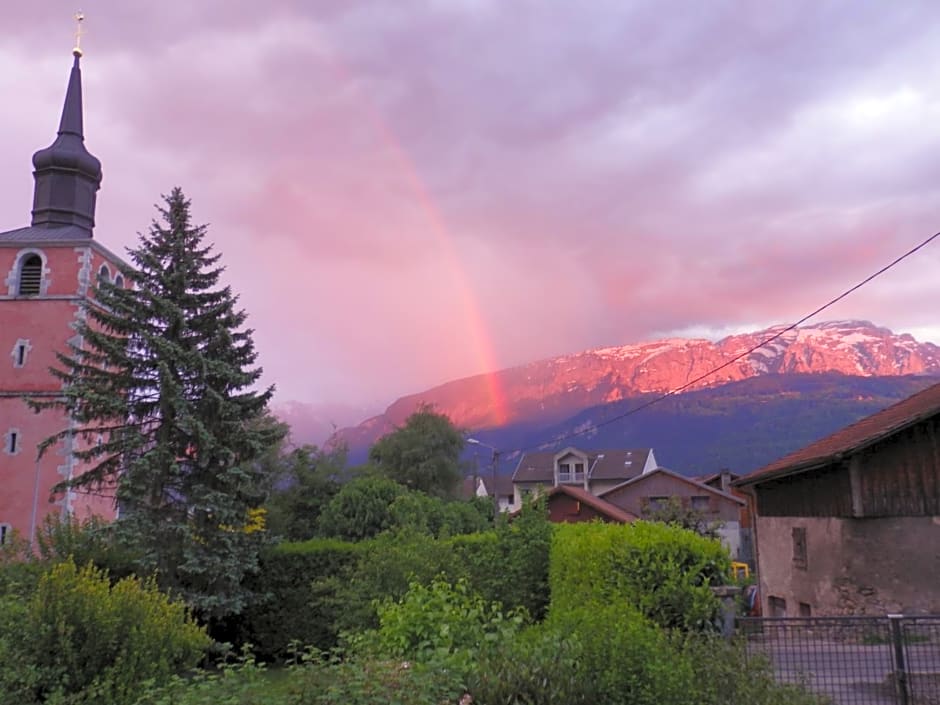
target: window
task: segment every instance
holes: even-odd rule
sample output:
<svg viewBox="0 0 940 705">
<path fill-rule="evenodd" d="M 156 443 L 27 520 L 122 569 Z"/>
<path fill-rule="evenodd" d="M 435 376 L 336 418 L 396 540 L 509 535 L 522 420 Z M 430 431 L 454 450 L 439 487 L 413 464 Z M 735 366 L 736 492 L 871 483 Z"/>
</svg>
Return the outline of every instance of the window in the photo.
<svg viewBox="0 0 940 705">
<path fill-rule="evenodd" d="M 807 567 L 807 548 L 806 531 L 805 527 L 793 527 L 792 532 L 793 556 L 793 567 L 805 570 Z"/>
<path fill-rule="evenodd" d="M 114 282 L 115 286 L 119 288 L 123 288 L 124 286 L 124 280 L 123 275 L 119 274 L 115 276 Z"/>
<path fill-rule="evenodd" d="M 584 481 L 584 464 L 580 462 L 578 463 L 559 463 L 558 481 L 561 483 L 579 483 Z"/>
<path fill-rule="evenodd" d="M 4 523 L 0 523 L 0 545 L 3 545 L 9 542 L 12 537 L 12 528 L 10 524 Z"/>
<path fill-rule="evenodd" d="M 43 265 L 41 257 L 36 254 L 30 254 L 25 256 L 21 263 L 18 287 L 18 295 L 25 296 L 39 295 L 41 292 L 41 286 Z"/>
<path fill-rule="evenodd" d="M 110 271 L 106 264 L 102 264 L 98 272 L 98 283 L 110 281 Z"/>
<path fill-rule="evenodd" d="M 774 596 L 768 596 L 768 608 L 771 617 L 786 617 L 787 615 L 786 610 L 787 608 L 785 599 Z"/>
<path fill-rule="evenodd" d="M 650 511 L 658 511 L 667 507 L 669 502 L 669 497 L 663 496 L 652 496 L 647 498 L 647 509 Z"/>
<path fill-rule="evenodd" d="M 20 451 L 21 441 L 19 430 L 14 428 L 9 430 L 5 435 L 4 440 L 4 451 L 10 455 L 15 455 Z"/>
<path fill-rule="evenodd" d="M 799 616 L 808 618 L 812 616 L 812 610 L 811 605 L 801 602 L 799 604 Z"/>
<path fill-rule="evenodd" d="M 706 512 L 710 511 L 710 498 L 707 496 L 693 496 L 690 501 L 692 510 L 702 512 Z"/>
<path fill-rule="evenodd" d="M 24 367 L 27 361 L 28 354 L 32 347 L 28 339 L 20 339 L 15 342 L 11 355 L 13 360 L 13 366 L 16 368 L 20 368 Z"/>
</svg>

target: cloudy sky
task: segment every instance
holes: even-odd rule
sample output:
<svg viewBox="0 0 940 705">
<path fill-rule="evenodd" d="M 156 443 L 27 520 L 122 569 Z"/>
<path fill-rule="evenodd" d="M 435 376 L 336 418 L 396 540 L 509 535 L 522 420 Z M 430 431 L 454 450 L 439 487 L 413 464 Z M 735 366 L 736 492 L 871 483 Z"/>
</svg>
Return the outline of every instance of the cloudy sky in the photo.
<svg viewBox="0 0 940 705">
<path fill-rule="evenodd" d="M 457 377 L 567 352 L 688 333 L 709 336 L 793 321 L 940 229 L 940 6 L 935 2 L 802 1 L 763 2 L 480 0 L 291 0 L 136 3 L 123 0 L 91 0 L 84 5 L 85 144 L 104 164 L 95 238 L 118 251 L 147 227 L 159 196 L 179 184 L 192 199 L 196 221 L 207 222 L 256 333 L 262 363 L 281 400 L 375 404 Z M 0 229 L 27 224 L 32 190 L 30 156 L 53 139 L 71 59 L 74 1 L 48 0 L 5 5 L 0 40 Z M 861 318 L 940 342 L 940 240 L 828 313 L 824 318 Z"/>
</svg>

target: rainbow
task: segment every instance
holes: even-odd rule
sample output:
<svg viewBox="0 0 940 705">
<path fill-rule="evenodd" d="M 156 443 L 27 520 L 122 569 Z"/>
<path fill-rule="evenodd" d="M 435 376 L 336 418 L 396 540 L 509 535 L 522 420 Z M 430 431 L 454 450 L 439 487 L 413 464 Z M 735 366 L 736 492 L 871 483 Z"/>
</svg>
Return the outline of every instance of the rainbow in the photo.
<svg viewBox="0 0 940 705">
<path fill-rule="evenodd" d="M 444 263 L 450 272 L 459 293 L 463 319 L 470 332 L 474 355 L 483 371 L 484 382 L 491 410 L 485 423 L 496 426 L 505 424 L 511 416 L 505 390 L 497 372 L 498 365 L 494 347 L 474 289 L 454 245 L 454 240 L 424 181 L 421 177 L 414 161 L 405 150 L 400 140 L 382 117 L 380 112 L 368 97 L 358 93 L 357 97 L 366 105 L 363 114 L 393 156 L 395 163 L 405 177 L 408 188 L 413 194 L 428 222 L 432 233 L 444 254 Z M 325 63 L 343 85 L 350 85 L 349 73 L 333 51 Z"/>
</svg>

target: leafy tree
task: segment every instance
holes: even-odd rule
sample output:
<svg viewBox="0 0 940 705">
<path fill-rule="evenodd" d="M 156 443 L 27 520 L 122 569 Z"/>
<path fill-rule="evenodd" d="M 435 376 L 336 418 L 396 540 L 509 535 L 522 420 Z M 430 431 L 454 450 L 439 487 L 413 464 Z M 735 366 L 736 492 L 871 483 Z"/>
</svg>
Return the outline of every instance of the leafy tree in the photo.
<svg viewBox="0 0 940 705">
<path fill-rule="evenodd" d="M 338 478 L 343 474 L 346 463 L 346 448 L 323 450 L 311 445 L 305 445 L 279 457 L 276 461 L 278 483 L 267 505 L 268 513 L 268 529 L 274 534 L 293 541 L 309 539 L 317 534 L 320 515 L 340 489 Z"/>
<path fill-rule="evenodd" d="M 52 370 L 64 385 L 62 399 L 35 403 L 35 408 L 63 408 L 77 423 L 46 440 L 39 449 L 42 454 L 62 440 L 72 441 L 76 457 L 91 468 L 56 489 L 95 490 L 116 487 L 121 512 L 117 532 L 140 551 L 140 569 L 155 572 L 162 587 L 180 593 L 205 618 L 240 612 L 247 598 L 241 578 L 257 566 L 258 533 L 243 530 L 250 522 L 249 510 L 262 504 L 267 487 L 257 460 L 283 436 L 283 427 L 266 416 L 266 405 L 274 389 L 253 390 L 260 377 L 250 329 L 243 328 L 246 318 L 230 288 L 218 285 L 223 270 L 211 246 L 203 243 L 206 227 L 191 224 L 190 202 L 178 187 L 158 207 L 159 217 L 129 254 L 134 266 L 119 267 L 130 287 L 99 281 L 94 302 L 86 303 L 76 331 L 84 343 L 57 357 L 63 368 Z"/>
<path fill-rule="evenodd" d="M 714 520 L 704 513 L 682 503 L 681 499 L 676 496 L 670 496 L 665 502 L 647 505 L 641 513 L 643 520 L 658 522 L 689 530 L 707 538 L 718 538 L 718 532 L 722 526 L 722 522 Z"/>
<path fill-rule="evenodd" d="M 379 473 L 413 490 L 418 490 L 433 496 L 446 497 L 454 496 L 461 477 L 460 456 L 465 444 L 461 431 L 455 427 L 447 416 L 435 412 L 426 404 L 412 414 L 400 428 L 378 440 L 370 450 L 370 459 Z"/>
<path fill-rule="evenodd" d="M 389 479 L 376 476 L 366 476 L 351 481 L 344 485 L 328 504 L 320 516 L 320 532 L 326 536 L 356 541 L 373 537 L 393 526 L 395 522 L 391 509 L 393 502 L 406 491 L 401 485 Z"/>
<path fill-rule="evenodd" d="M 492 518 L 489 505 L 462 501 L 447 501 L 415 491 L 406 492 L 395 498 L 390 508 L 395 528 L 410 529 L 436 537 L 445 537 L 482 531 L 492 526 Z"/>
</svg>

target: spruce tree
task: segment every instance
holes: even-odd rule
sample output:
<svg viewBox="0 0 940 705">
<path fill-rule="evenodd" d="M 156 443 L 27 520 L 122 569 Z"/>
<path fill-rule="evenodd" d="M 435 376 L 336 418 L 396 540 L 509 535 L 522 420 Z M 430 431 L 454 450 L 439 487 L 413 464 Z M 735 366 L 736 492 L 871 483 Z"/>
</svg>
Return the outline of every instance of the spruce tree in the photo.
<svg viewBox="0 0 940 705">
<path fill-rule="evenodd" d="M 139 551 L 142 572 L 155 571 L 161 586 L 182 595 L 203 618 L 216 618 L 240 612 L 249 596 L 242 587 L 244 574 L 257 568 L 258 534 L 251 531 L 251 510 L 264 502 L 267 487 L 258 459 L 281 438 L 283 427 L 271 422 L 265 411 L 273 389 L 253 390 L 261 374 L 246 317 L 229 287 L 220 285 L 219 256 L 204 241 L 206 226 L 191 225 L 190 202 L 178 187 L 157 208 L 160 215 L 134 249 L 128 250 L 132 265 L 119 267 L 129 287 L 100 280 L 77 328 L 82 342 L 58 357 L 61 368 L 52 371 L 65 384 L 62 399 L 33 405 L 64 408 L 73 420 L 71 426 L 43 443 L 40 454 L 64 439 L 89 470 L 63 483 L 57 490 L 88 491 L 115 489 L 119 510 L 116 533 Z"/>
</svg>

